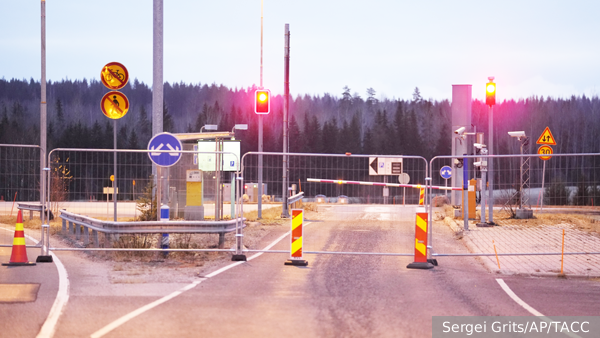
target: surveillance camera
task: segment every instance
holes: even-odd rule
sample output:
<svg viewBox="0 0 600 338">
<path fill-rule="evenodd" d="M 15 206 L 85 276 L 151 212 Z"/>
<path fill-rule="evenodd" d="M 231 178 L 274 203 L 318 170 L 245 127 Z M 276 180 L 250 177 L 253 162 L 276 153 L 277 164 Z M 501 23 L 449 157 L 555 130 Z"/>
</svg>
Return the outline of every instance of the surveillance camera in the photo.
<svg viewBox="0 0 600 338">
<path fill-rule="evenodd" d="M 460 135 L 464 133 L 465 129 L 465 127 L 461 127 L 457 129 L 454 132 L 455 134 Z"/>
<path fill-rule="evenodd" d="M 515 131 L 513 132 L 508 132 L 508 133 L 511 137 L 515 137 L 519 138 L 527 136 L 526 135 L 524 131 Z"/>
<path fill-rule="evenodd" d="M 454 166 L 457 168 L 462 168 L 463 166 L 463 160 L 462 158 L 460 159 L 455 158 L 454 161 Z"/>
<path fill-rule="evenodd" d="M 478 149 L 482 149 L 486 148 L 486 145 L 485 144 L 475 143 L 474 142 L 474 147 L 476 147 Z"/>
<path fill-rule="evenodd" d="M 477 167 L 481 166 L 482 162 L 480 161 L 476 162 L 475 162 L 472 164 L 476 167 Z"/>
</svg>

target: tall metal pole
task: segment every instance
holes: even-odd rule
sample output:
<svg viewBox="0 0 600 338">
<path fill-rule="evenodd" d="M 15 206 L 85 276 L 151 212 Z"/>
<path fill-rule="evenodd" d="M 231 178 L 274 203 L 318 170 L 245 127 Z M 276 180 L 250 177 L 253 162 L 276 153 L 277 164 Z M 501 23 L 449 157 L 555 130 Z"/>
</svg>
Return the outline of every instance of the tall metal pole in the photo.
<svg viewBox="0 0 600 338">
<path fill-rule="evenodd" d="M 289 152 L 288 145 L 288 132 L 289 124 L 288 126 L 289 103 L 289 75 L 290 39 L 289 24 L 285 24 L 284 39 L 285 48 L 284 49 L 284 94 L 283 117 L 283 153 Z M 284 154 L 283 158 L 282 179 L 283 177 L 282 191 L 283 197 L 282 214 L 282 218 L 289 218 L 288 205 L 288 179 L 287 175 L 288 171 L 288 156 Z"/>
<path fill-rule="evenodd" d="M 47 114 L 46 91 L 46 12 L 46 4 L 45 0 L 41 0 L 41 82 L 40 80 L 41 88 L 40 122 L 40 199 L 40 203 L 43 204 L 45 195 L 45 177 L 43 169 L 46 165 L 47 132 Z"/>
<path fill-rule="evenodd" d="M 262 206 L 263 184 L 262 185 L 263 177 L 263 155 L 261 154 L 263 151 L 263 118 L 262 114 L 259 114 L 259 128 L 258 153 L 259 151 L 258 160 L 258 196 L 258 219 L 262 218 Z M 260 70 L 260 89 L 263 89 L 263 0 L 261 0 L 261 29 Z"/>
<path fill-rule="evenodd" d="M 44 170 L 46 166 L 47 131 L 47 114 L 46 91 L 46 21 L 45 0 L 41 0 L 41 78 L 40 82 L 41 86 L 40 122 L 40 202 L 43 211 L 45 207 L 46 187 L 46 176 Z M 41 219 L 42 223 L 41 232 L 41 238 L 44 239 L 45 212 L 41 212 Z M 41 256 L 48 255 L 48 252 L 44 250 L 44 244 L 42 241 Z M 47 232 L 48 238 L 47 243 L 49 243 L 49 231 Z"/>
<path fill-rule="evenodd" d="M 493 106 L 489 105 L 489 129 L 488 152 L 489 156 L 490 154 L 488 165 L 489 196 L 488 202 L 489 204 L 489 223 L 494 225 L 493 218 L 493 214 L 494 198 L 493 193 L 494 173 L 493 168 L 494 166 L 493 157 L 490 156 L 494 153 L 493 137 L 494 133 L 493 128 Z"/>
<path fill-rule="evenodd" d="M 163 132 L 163 0 L 153 0 L 153 85 L 152 108 L 152 134 L 153 136 Z M 160 209 L 162 201 L 162 194 L 158 195 L 161 190 L 157 190 L 157 208 L 158 220 L 160 220 Z M 161 184 L 160 179 L 157 174 L 157 166 L 153 163 L 153 172 L 155 179 L 155 185 Z"/>
</svg>

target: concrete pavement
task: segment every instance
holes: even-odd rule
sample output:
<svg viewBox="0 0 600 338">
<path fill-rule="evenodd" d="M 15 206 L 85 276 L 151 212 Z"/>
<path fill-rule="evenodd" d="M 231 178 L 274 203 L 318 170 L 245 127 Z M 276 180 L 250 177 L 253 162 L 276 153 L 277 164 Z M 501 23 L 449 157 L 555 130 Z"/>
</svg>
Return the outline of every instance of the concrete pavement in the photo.
<svg viewBox="0 0 600 338">
<path fill-rule="evenodd" d="M 464 231 L 462 220 L 457 221 L 447 217 L 444 222 L 449 225 L 456 234 L 462 235 L 462 239 L 471 253 L 495 254 L 494 246 L 499 256 L 482 256 L 481 260 L 489 271 L 496 273 L 510 275 L 549 276 L 561 276 L 561 255 L 563 243 L 563 229 L 565 233 L 564 240 L 564 260 L 562 264 L 562 272 L 569 277 L 600 277 L 600 254 L 587 254 L 573 255 L 568 253 L 580 253 L 591 252 L 600 253 L 600 236 L 596 233 L 579 230 L 575 225 L 567 223 L 548 225 L 531 225 L 525 220 L 505 220 L 500 226 L 486 227 L 476 227 L 476 221 L 469 221 L 469 230 Z M 501 256 L 510 253 L 553 253 L 556 255 L 535 255 Z"/>
</svg>

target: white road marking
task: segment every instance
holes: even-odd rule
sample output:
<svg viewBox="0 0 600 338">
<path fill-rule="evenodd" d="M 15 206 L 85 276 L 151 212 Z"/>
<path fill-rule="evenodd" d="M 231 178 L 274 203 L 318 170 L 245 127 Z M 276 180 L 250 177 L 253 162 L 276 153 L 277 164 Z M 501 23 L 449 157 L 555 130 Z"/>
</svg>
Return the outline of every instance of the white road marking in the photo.
<svg viewBox="0 0 600 338">
<path fill-rule="evenodd" d="M 515 294 L 502 279 L 496 279 L 496 280 L 502 288 L 508 295 L 510 297 L 518 304 L 535 316 L 546 317 L 526 303 Z"/>
<path fill-rule="evenodd" d="M 97 331 L 89 337 L 93 338 L 101 337 L 118 327 L 126 322 L 151 309 L 179 295 L 184 292 L 189 290 L 201 283 L 201 282 L 206 279 L 202 279 L 191 284 L 162 298 L 159 299 L 136 310 L 114 321 L 108 325 Z"/>
<path fill-rule="evenodd" d="M 554 322 L 549 317 L 545 316 L 541 313 L 526 303 L 514 293 L 502 279 L 495 279 L 498 283 L 507 294 L 510 297 L 518 304 L 535 316 L 537 316 L 541 319 L 549 323 Z M 566 332 L 565 334 L 571 337 L 576 338 L 581 338 L 580 336 L 571 332 Z"/>
<path fill-rule="evenodd" d="M 106 326 L 92 334 L 89 338 L 100 338 L 128 321 L 161 304 L 193 288 L 205 280 L 244 263 L 243 261 L 239 261 L 226 266 L 211 273 L 206 275 L 204 279 L 195 282 L 183 288 L 168 295 L 142 307 L 112 322 Z M 283 239 L 291 234 L 291 231 L 288 231 L 270 244 L 266 246 L 263 250 L 268 250 L 271 248 Z M 255 259 L 263 254 L 263 252 L 259 252 L 248 258 L 247 261 Z M 308 225 L 310 223 L 306 223 L 304 226 Z"/>
<path fill-rule="evenodd" d="M 69 283 L 67 271 L 58 257 L 52 252 L 50 252 L 51 255 L 58 271 L 59 279 L 59 287 L 56 298 L 44 323 L 40 331 L 36 337 L 39 338 L 52 338 L 56 331 L 56 327 L 58 320 L 62 314 L 69 298 Z M 29 239 L 38 245 L 39 241 L 28 235 L 24 235 Z M 7 231 L 15 231 L 4 228 L 0 228 Z"/>
<path fill-rule="evenodd" d="M 56 255 L 52 252 L 50 252 L 59 274 L 59 289 L 54 303 L 46 320 L 36 338 L 50 338 L 54 336 L 59 317 L 62 315 L 69 298 L 69 283 L 67 271 L 62 263 Z"/>
</svg>

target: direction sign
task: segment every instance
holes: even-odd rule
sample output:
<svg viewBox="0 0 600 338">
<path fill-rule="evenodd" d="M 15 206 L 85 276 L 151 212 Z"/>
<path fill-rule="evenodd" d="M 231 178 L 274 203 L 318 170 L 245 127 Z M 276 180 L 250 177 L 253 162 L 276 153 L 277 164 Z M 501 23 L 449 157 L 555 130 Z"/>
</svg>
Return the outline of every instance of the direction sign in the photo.
<svg viewBox="0 0 600 338">
<path fill-rule="evenodd" d="M 440 174 L 442 178 L 446 179 L 450 179 L 452 175 L 452 168 L 449 166 L 443 166 L 440 170 Z"/>
<path fill-rule="evenodd" d="M 110 62 L 104 66 L 101 72 L 101 80 L 104 85 L 109 89 L 114 90 L 118 90 L 123 88 L 127 84 L 129 77 L 128 71 L 125 66 L 120 63 L 116 62 Z"/>
<path fill-rule="evenodd" d="M 101 109 L 104 115 L 111 119 L 119 119 L 123 117 L 127 112 L 129 108 L 129 101 L 125 95 L 117 91 L 111 91 L 104 95 L 101 101 Z"/>
<path fill-rule="evenodd" d="M 539 158 L 543 160 L 547 160 L 551 158 L 549 155 L 553 154 L 553 150 L 550 146 L 546 145 L 542 145 L 544 146 L 540 146 L 538 150 L 538 154 L 543 155 L 548 155 L 546 156 L 540 156 Z"/>
<path fill-rule="evenodd" d="M 539 138 L 536 143 L 538 144 L 555 145 L 557 144 L 550 130 L 547 126 Z"/>
<path fill-rule="evenodd" d="M 400 175 L 403 171 L 402 162 L 402 158 L 387 158 L 369 157 L 369 175 Z"/>
<path fill-rule="evenodd" d="M 164 167 L 172 166 L 178 162 L 182 155 L 179 151 L 182 150 L 182 145 L 179 139 L 177 139 L 174 135 L 165 132 L 155 135 L 150 141 L 148 145 L 149 155 L 150 159 L 157 165 Z M 158 151 L 168 151 L 166 150 L 177 151 L 175 152 L 155 152 Z"/>
</svg>

